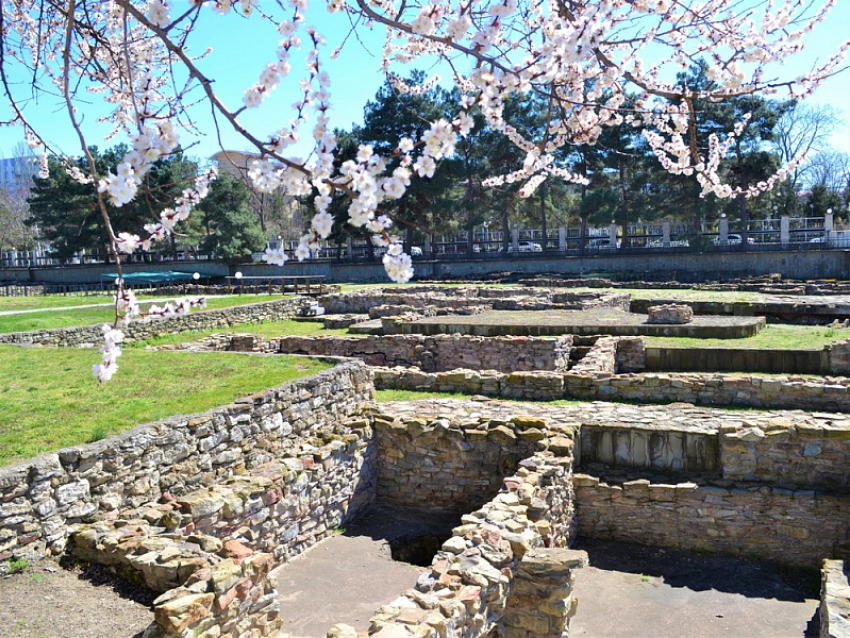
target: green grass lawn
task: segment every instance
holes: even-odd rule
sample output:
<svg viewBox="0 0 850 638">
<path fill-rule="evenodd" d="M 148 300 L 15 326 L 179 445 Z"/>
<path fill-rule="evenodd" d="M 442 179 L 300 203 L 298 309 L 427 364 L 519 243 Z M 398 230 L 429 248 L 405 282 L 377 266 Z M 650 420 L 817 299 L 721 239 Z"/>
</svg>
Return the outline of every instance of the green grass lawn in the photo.
<svg viewBox="0 0 850 638">
<path fill-rule="evenodd" d="M 734 302 L 759 302 L 766 301 L 770 296 L 759 292 L 743 291 L 719 291 L 686 289 L 642 288 L 618 288 L 616 289 L 605 289 L 614 292 L 625 292 L 630 294 L 633 299 L 675 299 L 685 301 L 713 301 L 729 303 Z"/>
<path fill-rule="evenodd" d="M 764 349 L 803 349 L 820 350 L 825 346 L 836 341 L 850 338 L 850 329 L 832 329 L 826 326 L 811 326 L 776 324 L 769 324 L 758 334 L 751 337 L 736 339 L 707 339 L 663 337 L 647 337 L 647 346 L 678 347 L 755 348 Z"/>
<path fill-rule="evenodd" d="M 99 362 L 99 353 L 93 350 L 73 349 L 24 348 L 8 346 L 0 348 L 0 425 L 0 464 L 4 465 L 48 451 L 96 440 L 140 424 L 176 415 L 197 413 L 231 402 L 237 398 L 331 367 L 328 363 L 290 356 L 254 357 L 230 353 L 203 353 L 155 352 L 127 349 L 118 361 L 119 370 L 113 379 L 99 387 L 90 372 L 92 365 Z"/>
<path fill-rule="evenodd" d="M 0 315 L 0 333 L 20 332 L 104 323 L 111 323 L 114 319 L 114 310 L 110 304 L 91 308 L 76 308 L 69 310 L 46 310 L 24 314 Z M 248 296 L 239 296 L 215 297 L 207 300 L 207 308 L 212 309 L 229 307 L 283 299 L 278 295 L 270 296 L 266 295 Z M 43 299 L 53 301 L 54 297 L 17 298 L 4 298 L 5 299 Z M 109 300 L 92 301 L 98 298 L 88 297 L 89 303 L 109 303 Z M 147 303 L 142 298 L 141 303 L 143 311 L 147 309 Z M 0 311 L 13 310 L 0 304 Z M 75 297 L 67 299 L 85 299 Z"/>
<path fill-rule="evenodd" d="M 347 329 L 324 329 L 322 323 L 310 321 L 280 320 L 282 321 L 243 324 L 229 327 L 197 331 L 190 331 L 157 337 L 129 345 L 135 347 L 173 345 L 192 342 L 204 337 L 223 332 L 242 334 L 253 334 L 269 338 L 291 335 L 296 336 L 308 336 L 331 335 L 344 336 L 349 334 Z"/>
<path fill-rule="evenodd" d="M 431 399 L 451 399 L 468 400 L 475 395 L 467 394 L 439 392 L 403 390 L 388 389 L 390 390 L 376 390 L 375 395 L 375 400 L 379 403 L 403 401 L 411 401 Z"/>
</svg>

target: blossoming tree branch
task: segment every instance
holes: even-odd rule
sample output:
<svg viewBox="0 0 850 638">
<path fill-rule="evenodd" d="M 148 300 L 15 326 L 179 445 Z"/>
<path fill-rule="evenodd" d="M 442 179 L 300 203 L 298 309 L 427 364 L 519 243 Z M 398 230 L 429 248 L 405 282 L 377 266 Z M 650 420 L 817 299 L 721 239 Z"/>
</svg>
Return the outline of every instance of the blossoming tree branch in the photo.
<svg viewBox="0 0 850 638">
<path fill-rule="evenodd" d="M 177 150 L 180 134 L 192 130 L 197 109 L 211 110 L 217 127 L 232 127 L 258 155 L 248 174 L 258 192 L 271 192 L 284 187 L 292 196 L 313 196 L 315 214 L 295 253 L 301 261 L 331 233 L 333 219 L 328 209 L 335 194 L 349 197 L 348 223 L 369 230 L 376 245 L 387 248 L 383 260 L 389 278 L 404 283 L 414 274 L 410 258 L 389 232 L 393 221 L 382 212 L 382 203 L 402 197 L 412 180 L 432 177 L 438 162 L 453 154 L 459 136 L 467 136 L 474 125 L 473 112 L 481 112 L 488 127 L 503 134 L 526 155 L 522 168 L 509 174 L 488 176 L 487 185 L 518 183 L 520 196 L 528 196 L 549 176 L 580 183 L 583 178 L 568 171 L 558 159 L 560 148 L 576 144 L 593 144 L 606 126 L 639 126 L 662 166 L 671 173 L 694 176 L 705 193 L 725 198 L 759 195 L 784 178 L 800 157 L 764 181 L 743 189 L 725 183 L 720 164 L 747 124 L 741 120 L 725 136 L 711 135 L 706 148 L 697 144 L 695 103 L 755 95 L 805 98 L 825 79 L 842 70 L 847 45 L 796 78 L 781 77 L 781 61 L 804 50 L 804 37 L 826 19 L 837 0 L 465 0 L 434 3 L 421 0 L 316 0 L 308 8 L 308 0 L 3 0 L 0 81 L 13 113 L 4 124 L 22 126 L 29 144 L 40 151 L 41 170 L 46 172 L 51 143 L 29 119 L 30 100 L 42 93 L 60 96 L 87 160 L 87 173 L 65 161 L 70 176 L 97 191 L 99 207 L 121 275 L 119 257 L 167 238 L 205 196 L 216 172 L 201 174 L 176 201 L 142 229 L 113 229 L 106 205 L 122 206 L 135 199 L 151 164 Z M 422 86 L 408 86 L 401 78 L 403 68 L 442 69 L 459 94 L 458 116 L 432 122 L 422 136 L 401 137 L 392 156 L 380 156 L 363 144 L 353 160 L 335 162 L 336 141 L 330 123 L 332 84 L 326 60 L 349 52 L 343 47 L 330 48 L 321 32 L 331 20 L 343 20 L 355 41 L 359 30 L 384 29 L 385 40 L 378 62 L 398 91 L 426 91 L 438 78 Z M 246 75 L 241 102 L 227 103 L 216 91 L 215 79 L 201 70 L 206 44 L 199 22 L 207 11 L 224 20 L 244 19 L 277 31 L 279 42 L 274 59 L 257 62 L 255 76 Z M 115 173 L 99 174 L 89 153 L 86 127 L 80 115 L 93 98 L 107 102 L 112 135 L 127 139 L 131 147 Z M 267 130 L 248 129 L 239 118 L 259 106 L 283 82 L 294 82 L 301 98 Z M 103 362 L 93 369 L 101 381 L 113 376 L 122 336 L 116 322 L 138 314 L 138 303 L 119 281 L 115 326 L 106 326 Z M 546 105 L 546 122 L 538 138 L 531 138 L 511 121 L 504 106 L 508 98 L 534 92 Z M 675 83 L 675 72 L 704 61 L 713 88 L 696 90 Z M 307 160 L 290 157 L 287 148 L 309 133 L 315 145 Z M 281 248 L 266 250 L 265 262 L 282 266 L 288 256 Z M 186 304 L 155 310 L 159 316 L 186 311 Z M 26 92 L 11 77 L 28 77 Z"/>
</svg>

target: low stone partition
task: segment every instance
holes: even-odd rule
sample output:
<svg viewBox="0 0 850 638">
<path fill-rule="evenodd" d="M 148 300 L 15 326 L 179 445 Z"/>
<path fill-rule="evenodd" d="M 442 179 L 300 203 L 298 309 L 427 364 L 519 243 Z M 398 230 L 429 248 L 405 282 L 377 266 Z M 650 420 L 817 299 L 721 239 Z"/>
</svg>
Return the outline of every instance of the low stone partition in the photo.
<svg viewBox="0 0 850 638">
<path fill-rule="evenodd" d="M 381 305 L 369 307 L 368 314 L 369 319 L 375 319 L 396 316 L 404 314 L 415 314 L 421 316 L 437 316 L 437 308 L 434 306 L 424 306 L 416 307 L 406 304 L 396 305 L 385 304 Z"/>
<path fill-rule="evenodd" d="M 304 441 L 316 446 L 326 436 L 336 436 L 330 425 L 356 413 L 373 392 L 369 370 L 359 362 L 350 362 L 318 374 L 243 398 L 200 415 L 182 416 L 144 425 L 102 441 L 61 450 L 0 469 L 0 560 L 12 558 L 32 559 L 62 552 L 72 527 L 96 516 L 115 516 L 118 511 L 159 499 L 164 491 L 177 496 L 221 482 L 234 475 L 301 450 Z"/>
<path fill-rule="evenodd" d="M 704 405 L 794 409 L 841 412 L 850 412 L 850 379 L 826 377 L 822 379 L 792 376 L 768 377 L 755 374 L 693 373 L 660 373 L 624 374 L 598 379 L 586 374 L 576 374 L 571 371 L 564 374 L 565 394 L 567 398 L 590 400 L 649 402 L 665 403 L 678 402 Z"/>
<path fill-rule="evenodd" d="M 649 307 L 647 323 L 658 324 L 684 324 L 693 321 L 694 313 L 692 308 L 685 304 L 660 304 Z"/>
<path fill-rule="evenodd" d="M 241 324 L 283 320 L 294 316 L 303 301 L 299 298 L 293 297 L 270 302 L 257 303 L 220 309 L 197 311 L 184 316 L 163 319 L 145 320 L 135 320 L 122 324 L 121 329 L 125 335 L 125 341 L 129 342 L 194 330 L 218 329 Z M 95 325 L 27 332 L 0 334 L 0 344 L 53 346 L 58 347 L 73 347 L 101 345 L 102 341 L 101 324 Z"/>
<path fill-rule="evenodd" d="M 850 582 L 848 582 L 848 572 L 845 566 L 845 562 L 840 560 L 825 560 L 821 573 L 821 592 L 819 612 L 820 625 L 819 630 L 819 638 L 850 638 Z"/>
<path fill-rule="evenodd" d="M 604 336 L 598 338 L 588 352 L 572 369 L 575 374 L 586 374 L 598 377 L 610 376 L 614 374 L 616 369 L 618 342 L 618 337 Z"/>
<path fill-rule="evenodd" d="M 422 285 L 403 288 L 374 288 L 321 296 L 319 302 L 329 314 L 369 313 L 373 307 L 388 305 L 395 306 L 411 306 L 418 312 L 421 308 L 434 307 L 444 312 L 448 311 L 461 313 L 471 306 L 477 306 L 479 312 L 484 309 L 532 309 L 541 310 L 553 308 L 572 310 L 581 310 L 604 307 L 616 308 L 628 312 L 630 304 L 630 294 L 620 292 L 566 291 L 554 291 L 531 287 L 443 286 L 432 286 Z"/>
<path fill-rule="evenodd" d="M 415 368 L 373 368 L 376 388 L 443 392 L 516 399 L 537 400 L 571 399 L 660 403 L 683 403 L 714 406 L 739 406 L 841 412 L 850 412 L 850 378 L 825 378 L 822 382 L 815 379 L 791 376 L 778 378 L 749 375 L 683 373 L 659 373 L 600 375 L 595 372 L 525 372 L 510 374 L 489 370 L 458 369 L 450 372 L 428 373 Z"/>
<path fill-rule="evenodd" d="M 188 635 L 200 638 L 213 638 L 230 635 L 278 636 L 282 623 L 278 616 L 279 605 L 273 556 L 256 552 L 236 541 L 223 542 L 216 538 L 194 533 L 185 542 L 161 534 L 161 529 L 152 526 L 141 518 L 92 525 L 74 536 L 76 557 L 92 562 L 109 565 L 124 577 L 164 593 L 154 601 L 154 621 L 144 633 L 146 638 L 183 638 Z"/>
<path fill-rule="evenodd" d="M 569 334 L 555 338 L 511 337 L 488 338 L 465 335 L 388 335 L 376 336 L 370 335 L 361 337 L 320 336 L 316 337 L 280 336 L 278 347 L 280 353 L 356 357 L 373 366 L 415 366 L 427 372 L 437 372 L 459 369 L 494 369 L 505 371 L 549 370 L 560 371 L 568 369 L 572 338 Z"/>
<path fill-rule="evenodd" d="M 616 353 L 615 371 L 618 373 L 642 372 L 647 370 L 647 362 L 646 341 L 645 337 L 639 336 L 622 336 L 618 338 Z"/>
<path fill-rule="evenodd" d="M 724 372 L 758 372 L 778 374 L 845 374 L 832 366 L 829 347 L 819 350 L 763 349 L 755 348 L 691 347 L 686 348 L 647 346 L 645 350 L 645 371 Z"/>
<path fill-rule="evenodd" d="M 781 563 L 812 568 L 825 558 L 850 556 L 850 531 L 847 525 L 850 515 L 850 497 L 810 490 L 787 490 L 759 484 L 728 486 L 699 485 L 693 482 L 662 484 L 643 479 L 610 485 L 599 478 L 577 473 L 573 478 L 576 496 L 576 518 L 580 535 L 658 546 L 756 556 Z"/>
<path fill-rule="evenodd" d="M 574 430 L 568 426 L 553 424 L 543 417 L 515 416 L 508 420 L 483 416 L 459 421 L 441 417 L 393 416 L 378 412 L 372 417 L 377 440 L 377 490 L 381 502 L 405 506 L 462 511 L 475 509 L 498 492 L 504 477 L 513 475 L 522 460 L 541 450 L 554 452 L 559 457 L 572 458 Z"/>
<path fill-rule="evenodd" d="M 762 422 L 732 422 L 720 427 L 719 434 L 720 461 L 724 478 L 737 481 L 756 481 L 785 486 L 817 486 L 825 488 L 847 490 L 850 486 L 850 474 L 847 469 L 850 458 L 850 419 L 834 419 L 829 422 L 818 420 L 806 420 L 793 415 L 773 416 Z"/>
<path fill-rule="evenodd" d="M 552 302 L 559 305 L 564 308 L 587 309 L 595 307 L 605 307 L 616 308 L 627 312 L 630 310 L 631 302 L 630 294 L 617 292 L 571 291 L 560 291 L 554 290 L 550 293 Z"/>
<path fill-rule="evenodd" d="M 537 401 L 550 401 L 564 398 L 565 390 L 563 374 L 554 372 L 525 372 L 503 373 L 492 370 L 478 370 L 458 369 L 447 372 L 424 372 L 417 368 L 398 367 L 394 368 L 372 367 L 373 377 L 376 389 L 390 389 L 452 393 Z"/>
<path fill-rule="evenodd" d="M 415 588 L 404 592 L 399 598 L 377 610 L 370 623 L 369 636 L 434 636 L 445 638 L 458 635 L 477 638 L 499 632 L 507 638 L 529 638 L 536 635 L 557 638 L 567 634 L 569 620 L 577 608 L 572 594 L 573 570 L 587 564 L 586 553 L 566 549 L 573 518 L 570 472 L 571 459 L 542 452 L 522 461 L 516 475 L 505 477 L 503 489 L 487 504 L 462 518 L 462 523 L 433 559 L 430 572 L 420 577 Z M 327 636 L 355 638 L 356 632 L 350 627 L 337 624 Z"/>
<path fill-rule="evenodd" d="M 850 376 L 850 339 L 836 342 L 830 345 L 825 348 L 829 361 L 829 369 L 832 374 Z"/>
</svg>

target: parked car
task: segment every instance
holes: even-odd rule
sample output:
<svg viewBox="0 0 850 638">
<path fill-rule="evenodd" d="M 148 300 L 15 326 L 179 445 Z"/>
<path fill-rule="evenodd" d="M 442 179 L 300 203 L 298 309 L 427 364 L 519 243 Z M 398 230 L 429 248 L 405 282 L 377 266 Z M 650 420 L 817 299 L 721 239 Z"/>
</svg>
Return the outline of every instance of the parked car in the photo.
<svg viewBox="0 0 850 638">
<path fill-rule="evenodd" d="M 742 242 L 742 238 L 740 234 L 730 233 L 727 237 L 727 245 L 740 245 Z M 717 245 L 722 244 L 719 236 L 714 238 L 714 243 Z M 747 244 L 754 244 L 754 241 L 752 237 L 747 237 Z"/>
<path fill-rule="evenodd" d="M 410 251 L 410 255 L 413 256 L 421 256 L 423 255 L 423 251 L 421 247 L 417 246 L 411 246 Z"/>
<path fill-rule="evenodd" d="M 540 244 L 533 242 L 524 240 L 518 242 L 518 252 L 542 252 L 542 248 Z"/>
<path fill-rule="evenodd" d="M 676 247 L 685 248 L 689 247 L 689 241 L 686 239 L 679 239 L 675 240 L 671 239 L 669 243 L 670 248 Z M 646 243 L 646 248 L 665 248 L 663 239 L 655 239 L 650 241 Z"/>
</svg>

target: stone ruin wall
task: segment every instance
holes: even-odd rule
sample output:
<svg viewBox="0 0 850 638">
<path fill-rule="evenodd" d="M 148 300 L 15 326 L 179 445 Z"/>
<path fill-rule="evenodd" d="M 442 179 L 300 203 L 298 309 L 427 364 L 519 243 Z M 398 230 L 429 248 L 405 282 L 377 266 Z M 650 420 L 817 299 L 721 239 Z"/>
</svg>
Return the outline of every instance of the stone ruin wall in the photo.
<svg viewBox="0 0 850 638">
<path fill-rule="evenodd" d="M 471 636 L 483 636 L 500 626 L 510 636 L 561 635 L 575 609 L 572 588 L 572 571 L 586 562 L 586 555 L 565 548 L 574 527 L 571 476 L 572 431 L 544 419 L 518 416 L 508 420 L 483 417 L 450 422 L 444 418 L 392 417 L 377 410 L 363 418 L 345 419 L 321 430 L 323 446 L 316 436 L 283 454 L 283 463 L 270 463 L 207 488 L 122 511 L 117 517 L 76 528 L 69 545 L 75 557 L 108 565 L 120 573 L 164 593 L 155 602 L 155 621 L 146 634 L 151 638 L 178 638 L 189 634 L 202 638 L 232 635 L 276 636 L 280 626 L 275 585 L 281 564 L 368 507 L 375 499 L 399 502 L 392 487 L 402 485 L 406 495 L 419 494 L 412 502 L 432 506 L 435 482 L 460 481 L 466 496 L 444 504 L 471 509 L 433 560 L 431 572 L 372 618 L 370 635 L 389 630 L 428 631 L 449 638 L 453 628 Z M 407 452 L 427 453 L 423 446 L 433 442 L 434 487 L 407 482 L 405 473 L 419 474 L 419 465 L 403 468 L 375 462 L 395 441 Z M 467 464 L 494 473 L 489 491 L 481 491 L 482 472 L 476 469 L 468 482 L 452 475 L 458 461 L 447 451 L 465 445 Z M 340 624 L 331 633 L 357 635 Z"/>
<path fill-rule="evenodd" d="M 385 413 L 378 413 L 373 418 L 378 447 L 377 478 L 379 499 L 383 502 L 412 507 L 467 511 L 478 507 L 497 493 L 504 477 L 513 475 L 521 461 L 538 452 L 546 451 L 564 458 L 573 458 L 573 432 L 568 428 L 563 432 L 543 418 L 516 416 L 508 420 L 483 416 L 468 419 L 459 424 L 446 418 L 406 417 L 401 419 Z M 570 538 L 569 529 L 558 530 L 559 537 Z"/>
<path fill-rule="evenodd" d="M 822 380 L 792 375 L 766 376 L 755 374 L 697 373 L 642 373 L 646 362 L 645 340 L 641 337 L 601 337 L 580 362 L 567 372 L 559 373 L 533 371 L 510 373 L 491 370 L 457 369 L 446 372 L 427 372 L 414 368 L 375 368 L 374 375 L 376 388 L 447 392 L 516 399 L 543 400 L 570 399 L 659 403 L 677 402 L 716 406 L 741 405 L 759 408 L 777 408 L 850 412 L 850 377 L 826 377 Z M 832 345 L 835 352 L 850 351 L 850 341 Z"/>
<path fill-rule="evenodd" d="M 702 550 L 746 556 L 753 555 L 784 564 L 813 568 L 826 558 L 850 555 L 847 522 L 850 518 L 850 497 L 805 489 L 790 490 L 757 484 L 738 487 L 727 487 L 691 482 L 653 483 L 643 478 L 611 485 L 600 478 L 577 473 L 574 477 L 579 535 L 690 550 Z"/>
<path fill-rule="evenodd" d="M 264 391 L 202 414 L 179 417 L 140 426 L 105 440 L 45 454 L 28 461 L 0 469 L 2 500 L 0 507 L 0 559 L 32 559 L 63 552 L 70 529 L 94 516 L 114 516 L 119 510 L 157 500 L 164 491 L 176 496 L 201 487 L 209 487 L 243 471 L 285 457 L 288 451 L 298 449 L 304 441 L 319 440 L 326 425 L 357 412 L 364 401 L 369 399 L 373 388 L 368 369 L 358 362 L 350 362 L 319 374 Z"/>
<path fill-rule="evenodd" d="M 387 502 L 413 506 L 472 507 L 432 561 L 431 571 L 389 605 L 381 606 L 371 620 L 370 635 L 432 635 L 449 638 L 453 635 L 486 636 L 500 630 L 507 638 L 561 637 L 577 607 L 572 592 L 573 570 L 587 564 L 586 554 L 566 549 L 574 527 L 571 477 L 572 455 L 572 430 L 541 418 L 517 416 L 509 420 L 482 415 L 458 421 L 439 417 L 395 416 L 379 411 L 372 417 L 378 441 L 378 499 Z M 356 636 L 353 628 L 336 626 L 333 635 Z M 446 496 L 439 494 L 455 484 L 459 488 Z"/>
<path fill-rule="evenodd" d="M 630 306 L 630 294 L 617 292 L 576 292 L 552 291 L 533 287 L 427 286 L 406 287 L 400 290 L 376 288 L 324 295 L 318 298 L 320 305 L 324 307 L 327 314 L 369 314 L 372 308 L 382 306 L 409 306 L 415 310 L 428 309 L 435 314 L 474 314 L 485 309 L 512 310 L 532 310 L 559 309 L 578 310 L 599 307 L 609 307 L 628 311 Z"/>
<path fill-rule="evenodd" d="M 163 593 L 155 602 L 155 622 L 145 635 L 149 638 L 183 638 L 187 632 L 200 638 L 215 638 L 226 635 L 277 636 L 279 631 L 277 579 L 282 564 L 332 534 L 336 528 L 370 508 L 376 496 L 373 432 L 366 419 L 349 419 L 323 426 L 317 436 L 300 437 L 299 445 L 285 450 L 277 461 L 177 498 L 169 494 L 155 502 L 118 513 L 116 517 L 77 527 L 68 543 L 74 557 L 109 566 L 123 576 Z"/>
<path fill-rule="evenodd" d="M 556 630 L 571 615 L 570 571 L 582 563 L 582 556 L 556 550 L 572 537 L 576 523 L 588 535 L 619 534 L 622 540 L 754 553 L 792 564 L 811 566 L 815 558 L 846 552 L 848 497 L 827 490 L 791 489 L 770 485 L 721 487 L 673 480 L 662 485 L 637 480 L 617 485 L 589 475 L 578 476 L 576 497 L 572 497 L 572 452 L 587 454 L 584 433 L 603 427 L 591 419 L 564 421 L 535 417 L 506 418 L 487 415 L 487 404 L 472 404 L 474 415 L 456 422 L 418 415 L 402 419 L 379 412 L 357 417 L 357 407 L 369 396 L 369 381 L 364 366 L 351 363 L 313 378 L 288 384 L 290 402 L 284 405 L 281 389 L 263 393 L 209 414 L 141 428 L 109 440 L 42 457 L 42 461 L 0 472 L 5 484 L 3 533 L 17 542 L 10 555 L 32 558 L 41 541 L 26 538 L 40 512 L 56 508 L 56 522 L 75 535 L 72 545 L 81 556 L 97 556 L 168 590 L 156 603 L 157 638 L 177 638 L 189 630 L 205 638 L 233 630 L 271 636 L 276 629 L 274 566 L 332 532 L 332 528 L 383 496 L 431 504 L 444 479 L 461 484 L 446 506 L 476 507 L 470 494 L 485 498 L 502 488 L 490 501 L 467 516 L 432 564 L 432 576 L 375 614 L 372 633 L 401 624 L 414 634 L 417 627 L 465 627 L 474 637 L 498 620 L 518 638 Z M 781 475 L 802 450 L 821 448 L 807 476 L 832 476 L 828 463 L 847 465 L 846 429 L 837 424 L 822 428 L 819 440 L 798 423 L 785 424 L 786 438 L 779 434 L 782 424 L 766 416 L 763 427 L 742 424 L 718 433 L 732 440 L 730 446 L 753 445 L 764 477 Z M 181 480 L 169 485 L 158 455 L 141 451 L 142 440 L 180 449 L 175 433 L 193 432 L 209 452 L 236 450 L 237 458 L 218 457 L 220 464 L 181 466 Z M 120 449 L 136 465 L 136 478 L 161 471 L 158 482 L 109 505 L 93 477 L 115 469 L 114 458 Z M 719 458 L 747 477 L 732 459 L 749 454 L 743 447 L 728 456 L 668 432 L 664 471 L 712 470 L 688 466 L 688 449 L 701 449 L 705 459 Z M 643 446 L 614 432 L 602 446 L 616 457 L 653 458 Z M 70 501 L 75 505 L 101 511 L 104 521 L 83 527 L 83 509 L 68 517 Z M 743 531 L 756 530 L 766 549 L 758 551 Z M 415 468 L 404 468 L 400 461 L 416 454 L 422 458 Z M 475 465 L 498 473 L 486 485 Z M 398 446 L 404 452 L 381 464 L 382 455 Z M 428 480 L 407 473 L 431 466 Z M 86 473 L 71 477 L 60 461 Z M 468 453 L 462 469 L 454 448 Z M 339 396 L 347 396 L 351 409 L 340 407 Z M 549 607 L 538 601 L 563 595 Z M 778 540 L 764 540 L 775 526 Z M 578 432 L 582 437 L 578 450 L 572 447 Z M 655 532 L 651 537 L 640 531 L 649 525 Z M 108 470 L 98 463 L 113 456 Z M 50 467 L 66 472 L 45 476 Z M 200 447 L 190 455 L 204 457 Z M 253 462 L 245 454 L 257 450 Z"/>
<path fill-rule="evenodd" d="M 819 638 L 847 638 L 850 634 L 850 580 L 846 561 L 834 560 L 825 560 L 821 575 L 821 591 L 819 613 L 820 627 Z"/>
<path fill-rule="evenodd" d="M 562 371 L 568 369 L 573 337 L 569 335 L 555 338 L 513 337 L 488 338 L 464 335 L 385 335 L 357 337 L 353 336 L 281 337 L 273 341 L 279 353 L 355 357 L 364 360 L 368 365 L 393 367 L 398 366 L 414 366 L 429 372 L 447 371 L 461 368 L 509 371 L 551 370 Z"/>
</svg>

